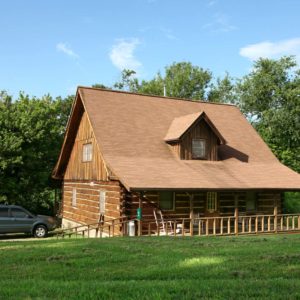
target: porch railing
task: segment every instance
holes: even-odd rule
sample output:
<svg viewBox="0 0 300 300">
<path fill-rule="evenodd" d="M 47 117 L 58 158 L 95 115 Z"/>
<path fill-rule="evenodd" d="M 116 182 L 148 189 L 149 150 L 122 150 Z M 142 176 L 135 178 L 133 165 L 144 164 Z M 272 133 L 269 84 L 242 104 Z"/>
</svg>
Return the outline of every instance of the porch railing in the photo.
<svg viewBox="0 0 300 300">
<path fill-rule="evenodd" d="M 107 221 L 80 225 L 78 226 L 57 230 L 55 234 L 57 238 L 62 237 L 60 238 L 69 237 L 94 237 L 98 238 L 107 237 L 124 236 L 128 235 L 128 223 L 133 220 L 128 220 L 128 217 L 122 217 L 114 219 Z"/>
<path fill-rule="evenodd" d="M 196 235 L 200 236 L 207 235 L 240 235 L 266 233 L 289 232 L 296 231 L 300 231 L 300 214 L 281 214 L 276 216 L 272 215 L 230 216 L 194 218 L 186 218 L 169 220 L 165 220 L 163 228 L 154 222 L 144 222 L 142 226 L 143 230 L 142 231 L 143 235 L 158 235 L 191 236 Z"/>
<path fill-rule="evenodd" d="M 104 237 L 129 236 L 129 222 L 134 221 L 136 225 L 134 235 L 141 236 L 158 236 L 162 235 L 173 236 L 212 236 L 257 234 L 287 232 L 293 232 L 300 231 L 300 214 L 280 214 L 278 215 L 260 215 L 209 217 L 187 218 L 165 220 L 159 223 L 152 221 L 129 219 L 125 217 L 103 222 L 77 226 L 72 228 L 63 229 L 56 232 L 57 237 L 93 237 L 100 238 Z"/>
</svg>

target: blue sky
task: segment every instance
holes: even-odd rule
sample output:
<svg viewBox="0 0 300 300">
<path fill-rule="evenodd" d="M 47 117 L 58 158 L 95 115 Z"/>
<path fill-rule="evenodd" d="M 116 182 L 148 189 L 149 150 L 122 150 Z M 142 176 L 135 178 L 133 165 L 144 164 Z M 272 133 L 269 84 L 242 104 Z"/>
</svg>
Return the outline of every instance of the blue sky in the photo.
<svg viewBox="0 0 300 300">
<path fill-rule="evenodd" d="M 119 79 L 121 69 L 128 68 L 135 69 L 140 79 L 150 79 L 160 70 L 175 61 L 188 61 L 212 71 L 215 77 L 224 75 L 227 70 L 233 77 L 239 77 L 249 72 L 253 61 L 259 57 L 277 58 L 283 55 L 294 54 L 300 62 L 300 1 L 296 0 L 171 0 L 142 0 L 72 1 L 64 0 L 32 1 L 10 0 L 0 2 L 0 90 L 5 89 L 16 97 L 20 90 L 32 95 L 39 96 L 49 93 L 54 96 L 74 93 L 77 85 L 91 85 L 95 83 L 110 85 Z"/>
</svg>

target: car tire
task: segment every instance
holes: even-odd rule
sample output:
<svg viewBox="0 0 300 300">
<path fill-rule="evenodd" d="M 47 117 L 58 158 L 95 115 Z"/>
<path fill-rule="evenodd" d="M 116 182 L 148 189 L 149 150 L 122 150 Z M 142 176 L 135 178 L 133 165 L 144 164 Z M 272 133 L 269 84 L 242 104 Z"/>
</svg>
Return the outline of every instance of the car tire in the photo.
<svg viewBox="0 0 300 300">
<path fill-rule="evenodd" d="M 42 238 L 46 237 L 48 232 L 46 226 L 42 225 L 37 225 L 34 229 L 33 233 L 34 237 L 38 238 Z"/>
</svg>

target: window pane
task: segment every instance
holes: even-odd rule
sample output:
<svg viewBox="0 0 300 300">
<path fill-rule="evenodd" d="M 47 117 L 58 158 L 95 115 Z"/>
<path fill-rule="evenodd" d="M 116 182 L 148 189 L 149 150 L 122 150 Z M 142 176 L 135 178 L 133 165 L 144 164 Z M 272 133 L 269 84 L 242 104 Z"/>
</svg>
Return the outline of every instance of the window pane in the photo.
<svg viewBox="0 0 300 300">
<path fill-rule="evenodd" d="M 159 195 L 159 205 L 162 210 L 173 210 L 174 208 L 174 201 L 173 192 L 160 192 Z"/>
<path fill-rule="evenodd" d="M 87 143 L 89 144 L 84 144 L 83 147 L 83 160 L 84 162 L 91 161 L 92 159 L 92 143 Z"/>
<path fill-rule="evenodd" d="M 209 212 L 213 212 L 217 210 L 217 193 L 215 192 L 208 192 L 207 195 L 207 209 Z"/>
<path fill-rule="evenodd" d="M 0 208 L 0 217 L 8 217 L 8 208 Z"/>
<path fill-rule="evenodd" d="M 100 212 L 101 214 L 105 214 L 105 206 L 106 192 L 104 191 L 100 191 Z"/>
<path fill-rule="evenodd" d="M 206 143 L 204 139 L 193 139 L 192 142 L 192 152 L 193 158 L 205 158 L 206 152 L 206 148 L 205 150 Z"/>
<path fill-rule="evenodd" d="M 11 211 L 12 217 L 19 218 L 27 218 L 28 216 L 28 214 L 27 213 L 20 209 L 14 208 L 12 208 Z"/>
<path fill-rule="evenodd" d="M 72 191 L 72 206 L 75 207 L 76 207 L 77 203 L 77 193 L 76 188 L 73 188 Z"/>
<path fill-rule="evenodd" d="M 246 210 L 249 211 L 254 211 L 256 208 L 256 196 L 255 192 L 247 192 L 246 205 Z"/>
</svg>

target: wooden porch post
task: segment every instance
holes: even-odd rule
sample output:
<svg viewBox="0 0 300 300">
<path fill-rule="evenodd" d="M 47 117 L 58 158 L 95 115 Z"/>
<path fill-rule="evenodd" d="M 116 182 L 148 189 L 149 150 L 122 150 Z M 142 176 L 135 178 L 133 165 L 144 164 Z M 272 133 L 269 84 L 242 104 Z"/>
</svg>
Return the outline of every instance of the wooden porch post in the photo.
<svg viewBox="0 0 300 300">
<path fill-rule="evenodd" d="M 194 195 L 192 194 L 187 194 L 189 195 L 190 203 L 190 235 L 193 236 L 194 215 L 193 203 L 194 199 Z"/>
<path fill-rule="evenodd" d="M 143 207 L 142 202 L 143 193 L 140 193 L 139 196 L 139 208 L 141 213 L 141 217 L 138 221 L 138 236 L 141 236 L 142 234 L 142 205 Z"/>
<path fill-rule="evenodd" d="M 235 217 L 234 221 L 235 219 L 234 226 L 234 231 L 235 235 L 238 235 L 238 220 L 239 216 L 238 209 L 238 196 L 239 195 L 235 194 L 235 208 L 234 219 Z"/>
<path fill-rule="evenodd" d="M 277 232 L 277 223 L 278 207 L 278 202 L 276 198 L 274 201 L 274 230 L 276 234 Z"/>
</svg>

